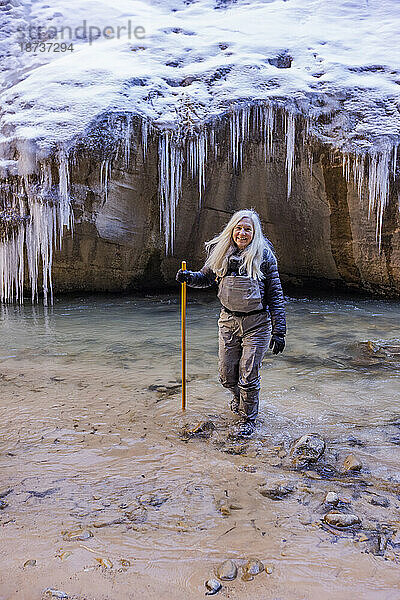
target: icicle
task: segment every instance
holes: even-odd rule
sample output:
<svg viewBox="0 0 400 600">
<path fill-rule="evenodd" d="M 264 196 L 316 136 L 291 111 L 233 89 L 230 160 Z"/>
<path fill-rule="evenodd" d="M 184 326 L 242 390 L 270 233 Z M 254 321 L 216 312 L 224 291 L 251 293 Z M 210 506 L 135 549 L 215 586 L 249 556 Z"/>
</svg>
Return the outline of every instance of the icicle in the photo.
<svg viewBox="0 0 400 600">
<path fill-rule="evenodd" d="M 273 107 L 274 106 L 268 105 L 266 115 L 264 119 L 265 135 L 264 140 L 265 138 L 265 153 L 267 159 L 273 155 L 273 137 L 275 125 L 275 115 Z"/>
<path fill-rule="evenodd" d="M 60 250 L 61 248 L 64 226 L 71 231 L 73 230 L 73 214 L 71 207 L 69 192 L 70 181 L 68 159 L 64 151 L 59 153 L 59 192 L 58 213 L 58 245 Z"/>
<path fill-rule="evenodd" d="M 232 112 L 230 120 L 230 149 L 233 168 L 241 170 L 243 165 L 243 143 L 248 141 L 250 130 L 250 106 L 246 106 L 238 110 Z"/>
<path fill-rule="evenodd" d="M 160 134 L 159 141 L 159 178 L 160 210 L 160 229 L 164 231 L 165 242 L 166 246 L 166 254 L 173 254 L 175 235 L 175 221 L 176 209 L 179 199 L 181 191 L 182 175 L 182 166 L 183 160 L 181 147 L 174 132 L 169 131 L 165 131 Z"/>
<path fill-rule="evenodd" d="M 131 141 L 131 121 L 129 117 L 127 117 L 127 124 L 125 129 L 124 138 L 124 163 L 125 167 L 128 167 L 130 161 Z"/>
<path fill-rule="evenodd" d="M 216 158 L 218 154 L 218 146 L 216 140 L 215 130 L 214 128 L 210 128 L 208 133 L 209 137 L 209 145 L 213 152 L 213 157 Z"/>
<path fill-rule="evenodd" d="M 60 235 L 59 220 L 59 215 L 57 210 L 57 206 L 39 202 L 33 202 L 30 206 L 31 217 L 30 222 L 26 229 L 26 242 L 28 269 L 30 282 L 32 293 L 32 302 L 37 301 L 38 293 L 37 285 L 40 257 L 42 266 L 44 305 L 48 304 L 49 291 L 50 293 L 50 301 L 52 304 L 53 293 L 51 272 L 53 253 L 53 248 L 57 240 L 54 237 L 54 230 Z"/>
<path fill-rule="evenodd" d="M 207 143 L 207 138 L 203 131 L 198 142 L 198 167 L 199 189 L 199 208 L 202 204 L 202 194 L 205 188 L 205 168 L 207 157 L 208 148 Z"/>
<path fill-rule="evenodd" d="M 203 130 L 201 132 L 190 138 L 187 145 L 187 171 L 192 178 L 196 177 L 198 178 L 199 200 L 199 207 L 201 207 L 202 201 L 202 195 L 205 188 L 205 168 L 207 159 L 208 145 L 207 136 Z"/>
<path fill-rule="evenodd" d="M 292 112 L 287 112 L 285 116 L 285 124 L 286 146 L 286 161 L 287 183 L 287 197 L 289 198 L 291 194 L 292 184 L 292 177 L 294 165 L 295 137 L 295 118 Z"/>
<path fill-rule="evenodd" d="M 346 180 L 348 183 L 348 165 L 349 157 L 345 152 L 343 155 L 342 170 L 342 174 L 343 176 Z"/>
<path fill-rule="evenodd" d="M 21 224 L 5 239 L 0 242 L 0 268 L 1 298 L 3 302 L 17 301 L 22 303 L 24 284 L 25 255 L 30 287 L 32 291 L 32 302 L 38 301 L 38 286 L 39 266 L 41 266 L 44 305 L 53 300 L 52 279 L 51 273 L 54 247 L 60 248 L 65 226 L 72 230 L 73 218 L 69 193 L 70 179 L 67 153 L 62 148 L 57 156 L 59 176 L 58 186 L 53 186 L 50 162 L 45 162 L 39 165 L 39 180 L 38 184 L 28 176 L 21 177 L 11 194 L 10 209 L 17 214 Z M 27 211 L 30 218 L 24 217 Z"/>
<path fill-rule="evenodd" d="M 365 154 L 358 154 L 355 158 L 353 165 L 353 170 L 354 184 L 357 190 L 360 200 L 362 197 L 362 192 L 364 180 L 365 166 Z M 350 178 L 350 173 L 349 176 Z"/>
<path fill-rule="evenodd" d="M 104 202 L 107 202 L 108 196 L 108 185 L 109 171 L 110 163 L 109 159 L 106 159 L 102 161 L 100 171 L 100 185 L 101 189 L 104 194 Z"/>
<path fill-rule="evenodd" d="M 240 142 L 239 137 L 239 120 L 237 112 L 234 112 L 231 117 L 230 122 L 230 135 L 231 149 L 231 153 L 233 168 L 237 169 L 238 164 L 239 146 Z"/>
<path fill-rule="evenodd" d="M 369 217 L 376 208 L 376 238 L 380 252 L 381 244 L 381 239 L 383 218 L 383 214 L 388 201 L 389 189 L 389 167 L 391 151 L 387 150 L 380 152 L 377 151 L 370 153 L 369 158 L 368 186 L 369 192 L 369 209 L 368 211 Z"/>
<path fill-rule="evenodd" d="M 398 149 L 398 145 L 396 144 L 393 149 L 393 153 L 392 166 L 393 177 L 396 178 L 397 159 Z"/>
<path fill-rule="evenodd" d="M 149 135 L 151 134 L 152 129 L 150 124 L 148 120 L 142 120 L 142 142 L 143 156 L 144 160 L 147 156 Z"/>
<path fill-rule="evenodd" d="M 1 291 L 1 302 L 7 302 L 15 297 L 18 302 L 22 303 L 23 299 L 24 273 L 24 234 L 25 236 L 24 226 L 20 226 L 17 232 L 14 231 L 7 240 L 3 240 L 0 244 L 0 269 Z"/>
</svg>

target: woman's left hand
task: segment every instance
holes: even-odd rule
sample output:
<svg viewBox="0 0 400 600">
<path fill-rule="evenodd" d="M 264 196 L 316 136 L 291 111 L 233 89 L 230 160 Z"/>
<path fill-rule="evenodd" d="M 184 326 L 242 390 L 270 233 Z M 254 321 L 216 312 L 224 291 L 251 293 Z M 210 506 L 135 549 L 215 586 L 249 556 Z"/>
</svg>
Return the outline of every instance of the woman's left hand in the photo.
<svg viewBox="0 0 400 600">
<path fill-rule="evenodd" d="M 277 354 L 284 351 L 285 345 L 285 339 L 283 335 L 275 334 L 274 333 L 271 337 L 269 348 L 272 349 L 273 354 Z"/>
</svg>

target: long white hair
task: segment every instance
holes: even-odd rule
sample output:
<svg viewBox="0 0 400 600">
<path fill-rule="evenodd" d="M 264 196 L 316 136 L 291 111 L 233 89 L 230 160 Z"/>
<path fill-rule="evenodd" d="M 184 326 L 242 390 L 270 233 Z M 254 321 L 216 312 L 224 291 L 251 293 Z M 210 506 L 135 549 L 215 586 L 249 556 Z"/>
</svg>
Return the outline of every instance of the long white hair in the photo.
<svg viewBox="0 0 400 600">
<path fill-rule="evenodd" d="M 221 233 L 209 241 L 205 243 L 205 245 L 208 255 L 205 265 L 211 269 L 218 277 L 223 277 L 227 272 L 229 257 L 238 250 L 232 238 L 233 231 L 237 224 L 244 218 L 248 218 L 252 221 L 254 232 L 253 238 L 249 245 L 241 252 L 242 262 L 239 269 L 239 273 L 247 272 L 248 276 L 254 279 L 263 279 L 264 277 L 260 267 L 264 257 L 265 249 L 274 261 L 275 257 L 271 243 L 264 237 L 259 216 L 253 209 L 244 209 L 235 212 Z"/>
</svg>

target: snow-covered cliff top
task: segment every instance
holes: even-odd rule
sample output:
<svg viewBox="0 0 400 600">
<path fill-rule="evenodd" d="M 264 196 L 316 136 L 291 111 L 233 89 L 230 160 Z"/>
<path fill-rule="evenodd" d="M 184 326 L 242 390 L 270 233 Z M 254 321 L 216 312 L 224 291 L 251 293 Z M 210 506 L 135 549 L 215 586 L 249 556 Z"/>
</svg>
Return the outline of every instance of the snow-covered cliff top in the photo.
<svg viewBox="0 0 400 600">
<path fill-rule="evenodd" d="M 393 0 L 210 0 L 160 0 L 149 2 L 137 0 L 67 0 L 9 0 L 0 13 L 3 36 L 0 45 L 2 67 L 0 105 L 0 151 L 5 160 L 11 140 L 31 140 L 45 153 L 58 142 L 68 143 L 85 132 L 96 117 L 105 112 L 126 111 L 146 116 L 162 129 L 178 123 L 180 101 L 189 102 L 199 122 L 209 120 L 240 101 L 277 101 L 309 115 L 330 114 L 329 125 L 318 125 L 321 138 L 345 150 L 385 145 L 398 139 L 400 132 L 400 53 L 398 49 L 400 29 L 400 2 Z M 57 52 L 54 43 L 73 44 L 73 51 Z M 99 39 L 89 41 L 90 27 L 98 27 L 102 32 Z M 34 47 L 40 27 L 47 46 Z M 83 27 L 85 20 L 87 37 L 83 40 Z M 91 29 L 92 37 L 98 37 L 97 29 Z M 64 26 L 64 41 L 59 33 Z"/>
</svg>

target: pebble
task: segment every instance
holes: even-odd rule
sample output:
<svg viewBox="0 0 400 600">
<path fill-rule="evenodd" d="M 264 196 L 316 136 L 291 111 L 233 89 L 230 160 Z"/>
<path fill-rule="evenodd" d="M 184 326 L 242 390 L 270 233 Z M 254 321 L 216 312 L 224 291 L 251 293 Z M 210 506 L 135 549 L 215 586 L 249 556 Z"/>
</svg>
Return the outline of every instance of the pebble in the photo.
<svg viewBox="0 0 400 600">
<path fill-rule="evenodd" d="M 218 499 L 216 500 L 216 504 L 217 508 L 223 516 L 228 516 L 230 515 L 232 510 L 241 510 L 242 508 L 243 507 L 232 498 L 222 497 L 224 498 Z"/>
<path fill-rule="evenodd" d="M 126 518 L 130 521 L 134 522 L 136 524 L 141 524 L 145 523 L 148 519 L 148 514 L 146 508 L 143 506 L 139 506 L 139 507 L 131 511 L 125 512 L 124 514 Z"/>
<path fill-rule="evenodd" d="M 290 455 L 293 463 L 296 465 L 303 465 L 315 462 L 321 457 L 325 450 L 326 444 L 322 437 L 316 434 L 305 434 L 296 441 L 293 444 L 290 451 Z"/>
<path fill-rule="evenodd" d="M 50 597 L 61 599 L 67 599 L 68 597 L 68 595 L 62 591 L 49 588 L 47 588 L 44 592 L 45 596 Z"/>
<path fill-rule="evenodd" d="M 159 507 L 169 500 L 169 497 L 166 495 L 146 494 L 142 494 L 142 495 L 138 497 L 138 500 L 141 505 L 148 505 L 154 507 Z"/>
<path fill-rule="evenodd" d="M 343 528 L 351 526 L 360 524 L 361 522 L 360 518 L 356 515 L 352 514 L 339 513 L 329 512 L 324 517 L 324 521 L 329 525 L 339 528 Z"/>
<path fill-rule="evenodd" d="M 241 443 L 237 444 L 226 444 L 228 445 L 222 447 L 221 450 L 223 452 L 231 455 L 235 455 L 239 456 L 242 455 L 247 454 L 249 447 L 249 445 L 245 443 Z"/>
<path fill-rule="evenodd" d="M 84 541 L 89 539 L 94 536 L 93 535 L 91 531 L 87 530 L 76 530 L 68 532 L 66 531 L 61 532 L 63 536 L 64 541 Z"/>
<path fill-rule="evenodd" d="M 256 559 L 249 559 L 243 569 L 245 573 L 246 573 L 253 576 L 258 574 L 264 571 L 265 568 L 263 564 L 260 560 Z"/>
<path fill-rule="evenodd" d="M 231 510 L 242 510 L 243 508 L 238 502 L 231 499 L 229 506 Z"/>
<path fill-rule="evenodd" d="M 271 565 L 267 565 L 265 568 L 266 573 L 269 575 L 273 573 L 273 566 Z"/>
<path fill-rule="evenodd" d="M 308 478 L 314 480 L 321 480 L 322 478 L 322 476 L 318 473 L 314 471 L 307 471 L 304 475 Z"/>
<path fill-rule="evenodd" d="M 370 504 L 383 507 L 389 507 L 390 505 L 390 503 L 388 499 L 384 497 L 379 496 L 377 497 L 373 497 L 369 500 Z"/>
<path fill-rule="evenodd" d="M 231 511 L 228 503 L 221 505 L 219 508 L 220 511 L 223 516 L 229 516 L 231 513 Z"/>
<path fill-rule="evenodd" d="M 357 459 L 355 455 L 351 454 L 350 454 L 344 459 L 343 466 L 344 472 L 355 472 L 360 471 L 362 467 L 362 463 Z"/>
<path fill-rule="evenodd" d="M 30 559 L 26 561 L 23 566 L 24 568 L 27 567 L 31 567 L 36 566 L 37 562 L 35 559 Z"/>
<path fill-rule="evenodd" d="M 295 488 L 294 484 L 286 484 L 278 483 L 268 487 L 261 487 L 260 494 L 272 500 L 281 500 L 285 498 L 294 492 Z"/>
<path fill-rule="evenodd" d="M 333 491 L 330 491 L 326 494 L 324 502 L 325 504 L 329 504 L 335 506 L 337 505 L 339 501 L 339 497 L 337 493 Z"/>
<path fill-rule="evenodd" d="M 8 506 L 8 502 L 5 501 L 0 499 L 0 509 L 4 509 Z"/>
<path fill-rule="evenodd" d="M 111 569 L 112 567 L 113 569 L 113 564 L 111 560 L 107 558 L 106 559 L 100 558 L 96 558 L 95 560 L 103 567 Z"/>
<path fill-rule="evenodd" d="M 243 472 L 254 473 L 257 471 L 257 467 L 254 465 L 241 465 L 237 467 L 237 470 Z"/>
<path fill-rule="evenodd" d="M 216 570 L 216 574 L 219 579 L 223 581 L 229 581 L 235 579 L 237 576 L 237 572 L 238 572 L 236 564 L 230 559 L 223 562 Z"/>
<path fill-rule="evenodd" d="M 354 436 L 348 436 L 343 442 L 353 447 L 356 446 L 363 446 L 364 444 L 362 440 L 360 440 Z"/>
<path fill-rule="evenodd" d="M 387 545 L 387 538 L 383 535 L 379 534 L 374 536 L 368 540 L 366 552 L 372 554 L 376 556 L 384 556 Z"/>
<path fill-rule="evenodd" d="M 205 586 L 208 591 L 204 594 L 209 595 L 213 595 L 217 593 L 222 589 L 222 585 L 218 580 L 214 579 L 210 579 L 205 582 Z"/>
<path fill-rule="evenodd" d="M 67 559 L 68 558 L 72 555 L 72 552 L 70 551 L 64 551 L 57 554 L 56 553 L 56 558 L 60 558 L 62 561 Z"/>
<path fill-rule="evenodd" d="M 130 561 L 126 559 L 120 559 L 120 561 L 119 561 L 122 567 L 127 568 L 129 568 L 131 565 Z"/>
<path fill-rule="evenodd" d="M 208 439 L 212 434 L 215 429 L 215 424 L 211 421 L 203 421 L 192 427 L 188 425 L 182 430 L 181 437 L 185 439 L 196 438 L 203 438 Z"/>
</svg>

